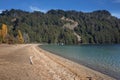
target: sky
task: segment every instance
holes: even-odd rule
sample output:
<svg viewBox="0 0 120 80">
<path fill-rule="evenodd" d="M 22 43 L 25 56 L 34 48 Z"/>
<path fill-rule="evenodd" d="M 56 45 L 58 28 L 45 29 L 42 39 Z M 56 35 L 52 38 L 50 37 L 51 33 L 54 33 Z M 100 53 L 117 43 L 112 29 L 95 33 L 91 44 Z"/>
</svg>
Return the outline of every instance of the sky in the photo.
<svg viewBox="0 0 120 80">
<path fill-rule="evenodd" d="M 108 10 L 112 15 L 117 17 L 120 18 L 120 0 L 0 0 L 0 13 L 5 10 L 8 9 L 6 10 L 15 9 L 20 9 L 22 10 L 31 12 L 36 11 L 47 12 L 48 10 L 55 9 L 69 10 L 73 10 L 85 12 L 91 12 L 97 10 Z"/>
</svg>

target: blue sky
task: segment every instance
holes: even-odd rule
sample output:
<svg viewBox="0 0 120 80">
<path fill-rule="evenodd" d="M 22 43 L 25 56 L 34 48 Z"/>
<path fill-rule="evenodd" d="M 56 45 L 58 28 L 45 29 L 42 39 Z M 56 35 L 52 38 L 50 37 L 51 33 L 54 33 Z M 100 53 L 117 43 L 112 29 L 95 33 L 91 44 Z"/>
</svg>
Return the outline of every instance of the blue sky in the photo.
<svg viewBox="0 0 120 80">
<path fill-rule="evenodd" d="M 91 12 L 95 10 L 108 10 L 113 15 L 120 18 L 120 0 L 0 0 L 0 12 L 7 9 L 9 10 L 13 8 L 14 9 L 19 9 L 32 12 L 33 11 L 39 11 L 46 12 L 51 9 L 57 9 L 70 10 L 74 10 L 86 12 Z"/>
</svg>

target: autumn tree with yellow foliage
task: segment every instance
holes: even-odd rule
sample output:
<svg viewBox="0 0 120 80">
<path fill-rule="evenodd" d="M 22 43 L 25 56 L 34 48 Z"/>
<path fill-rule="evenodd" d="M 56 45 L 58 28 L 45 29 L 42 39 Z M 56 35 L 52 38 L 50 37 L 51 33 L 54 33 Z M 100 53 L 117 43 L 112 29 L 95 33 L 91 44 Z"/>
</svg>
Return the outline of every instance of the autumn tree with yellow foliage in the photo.
<svg viewBox="0 0 120 80">
<path fill-rule="evenodd" d="M 18 30 L 18 39 L 19 43 L 24 43 L 24 40 L 22 34 L 20 30 Z"/>
<path fill-rule="evenodd" d="M 8 30 L 7 25 L 3 24 L 2 25 L 2 26 L 0 30 L 0 43 L 6 43 L 10 44 L 19 43 L 21 44 L 24 43 L 24 39 L 22 35 L 22 32 L 19 30 L 18 29 L 17 36 L 16 38 L 13 34 L 8 34 Z"/>
<path fill-rule="evenodd" d="M 2 25 L 2 29 L 0 31 L 0 41 L 4 43 L 6 42 L 6 37 L 8 33 L 7 25 L 3 24 Z"/>
<path fill-rule="evenodd" d="M 0 28 L 0 43 L 2 43 L 2 30 Z"/>
</svg>

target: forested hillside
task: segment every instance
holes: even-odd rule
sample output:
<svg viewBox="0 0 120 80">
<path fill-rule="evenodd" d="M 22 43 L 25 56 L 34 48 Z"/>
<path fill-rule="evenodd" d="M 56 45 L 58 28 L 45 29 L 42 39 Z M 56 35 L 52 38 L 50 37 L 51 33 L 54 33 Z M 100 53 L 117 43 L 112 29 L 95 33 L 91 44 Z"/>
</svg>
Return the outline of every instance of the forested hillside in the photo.
<svg viewBox="0 0 120 80">
<path fill-rule="evenodd" d="M 19 32 L 19 30 L 21 31 L 24 39 L 25 44 L 26 43 L 32 42 L 45 43 L 58 43 L 71 44 L 90 43 L 95 43 L 99 44 L 106 43 L 120 43 L 120 19 L 117 18 L 111 15 L 108 11 L 104 10 L 100 10 L 89 13 L 80 12 L 76 11 L 71 11 L 55 10 L 51 10 L 46 13 L 38 12 L 37 11 L 33 12 L 26 12 L 26 11 L 11 9 L 13 10 L 7 11 L 9 10 L 3 11 L 0 15 L 0 29 L 2 26 L 2 24 L 6 24 L 8 27 L 8 33 L 14 37 L 16 37 L 17 33 L 15 32 Z"/>
</svg>

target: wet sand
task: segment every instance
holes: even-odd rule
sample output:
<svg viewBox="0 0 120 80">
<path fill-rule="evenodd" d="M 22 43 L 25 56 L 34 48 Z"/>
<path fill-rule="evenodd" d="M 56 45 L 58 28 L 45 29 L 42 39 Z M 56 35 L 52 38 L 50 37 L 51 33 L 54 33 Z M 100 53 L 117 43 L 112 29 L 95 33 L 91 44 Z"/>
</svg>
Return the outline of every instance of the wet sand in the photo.
<svg viewBox="0 0 120 80">
<path fill-rule="evenodd" d="M 82 65 L 76 63 L 69 60 L 56 55 L 46 51 L 38 47 L 38 44 L 21 44 L 13 45 L 1 44 L 0 47 L 0 80 L 116 80 L 112 78 L 99 72 L 93 70 Z"/>
</svg>

